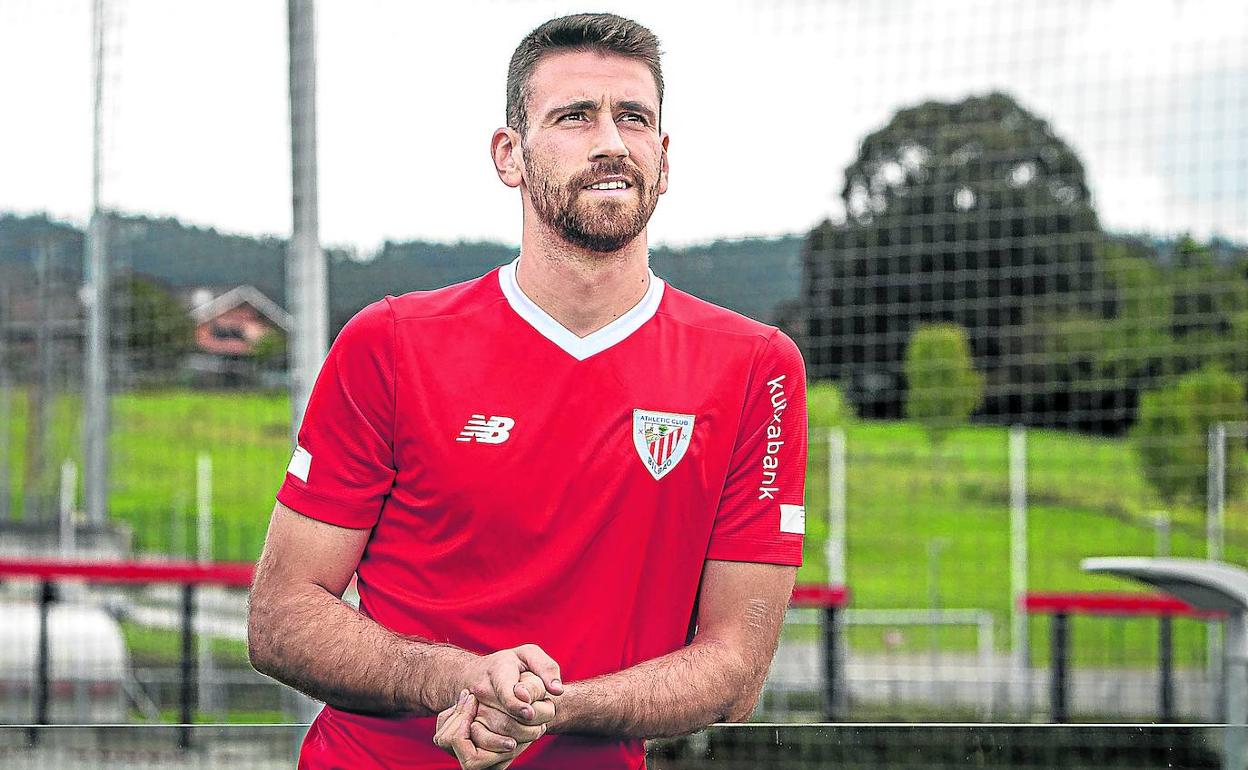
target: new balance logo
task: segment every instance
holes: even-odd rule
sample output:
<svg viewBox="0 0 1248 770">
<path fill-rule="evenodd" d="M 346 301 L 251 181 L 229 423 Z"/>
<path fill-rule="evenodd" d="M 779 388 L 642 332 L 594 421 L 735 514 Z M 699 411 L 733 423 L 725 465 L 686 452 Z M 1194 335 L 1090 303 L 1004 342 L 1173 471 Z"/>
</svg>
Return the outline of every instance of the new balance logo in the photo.
<svg viewBox="0 0 1248 770">
<path fill-rule="evenodd" d="M 481 414 L 474 414 L 455 441 L 468 442 L 473 441 L 490 444 L 499 444 L 504 442 L 510 437 L 510 431 L 514 426 L 515 422 L 512 418 L 500 416 L 492 416 L 488 418 Z"/>
</svg>

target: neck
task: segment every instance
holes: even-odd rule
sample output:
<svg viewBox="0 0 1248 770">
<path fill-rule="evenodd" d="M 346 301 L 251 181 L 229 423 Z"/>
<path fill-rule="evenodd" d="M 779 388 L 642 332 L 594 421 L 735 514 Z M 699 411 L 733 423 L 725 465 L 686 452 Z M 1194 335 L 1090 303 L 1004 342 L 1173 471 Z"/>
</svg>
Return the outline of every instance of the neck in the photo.
<svg viewBox="0 0 1248 770">
<path fill-rule="evenodd" d="M 602 328 L 635 306 L 645 294 L 649 286 L 648 252 L 645 231 L 617 252 L 599 253 L 576 248 L 552 233 L 526 226 L 523 239 L 517 281 L 524 294 L 562 326 L 579 337 L 584 337 Z"/>
</svg>

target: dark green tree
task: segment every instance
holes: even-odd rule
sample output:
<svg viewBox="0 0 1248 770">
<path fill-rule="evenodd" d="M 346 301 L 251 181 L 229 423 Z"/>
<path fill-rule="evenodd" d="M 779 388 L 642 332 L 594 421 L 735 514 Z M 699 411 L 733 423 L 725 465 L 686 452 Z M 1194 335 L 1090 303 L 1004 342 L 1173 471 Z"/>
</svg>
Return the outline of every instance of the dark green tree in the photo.
<svg viewBox="0 0 1248 770">
<path fill-rule="evenodd" d="M 1052 382 L 1027 378 L 1021 355 L 1029 346 L 1022 337 L 1031 319 L 1079 311 L 1096 312 L 1098 222 L 1092 206 L 1082 161 L 1048 124 L 1006 94 L 995 93 L 951 103 L 930 102 L 901 110 L 884 127 L 863 139 L 856 159 L 846 169 L 842 197 L 847 217 L 843 223 L 824 222 L 808 235 L 804 261 L 804 293 L 808 322 L 807 355 L 812 376 L 838 378 L 861 414 L 899 417 L 904 401 L 902 364 L 905 342 L 921 323 L 952 322 L 966 329 L 977 367 L 985 376 L 985 414 L 1044 423 L 1058 408 Z"/>
<path fill-rule="evenodd" d="M 140 382 L 159 384 L 168 383 L 175 379 L 183 358 L 192 349 L 194 342 L 194 323 L 187 310 L 171 291 L 155 280 L 138 274 L 131 274 L 114 279 L 112 315 L 115 327 L 121 329 L 123 350 L 131 370 Z"/>
</svg>

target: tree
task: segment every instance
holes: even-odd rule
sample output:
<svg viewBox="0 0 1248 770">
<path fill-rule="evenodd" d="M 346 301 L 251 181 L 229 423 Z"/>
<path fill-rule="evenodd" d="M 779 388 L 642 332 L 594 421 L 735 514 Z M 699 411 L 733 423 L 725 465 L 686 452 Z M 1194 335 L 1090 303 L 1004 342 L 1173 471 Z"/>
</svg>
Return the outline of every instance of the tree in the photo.
<svg viewBox="0 0 1248 770">
<path fill-rule="evenodd" d="M 270 371 L 285 371 L 287 367 L 287 345 L 285 333 L 274 330 L 263 335 L 255 344 L 253 351 L 253 356 L 260 369 Z"/>
<path fill-rule="evenodd" d="M 985 413 L 1011 420 L 1033 420 L 1054 408 L 1050 382 L 1022 379 L 1027 373 L 1020 365 L 1027 322 L 1046 313 L 1097 312 L 1099 227 L 1079 157 L 1046 123 L 1006 94 L 996 93 L 952 103 L 929 102 L 897 112 L 886 126 L 863 139 L 856 159 L 847 167 L 842 195 L 846 213 L 845 223 L 824 222 L 808 235 L 804 261 L 804 291 L 809 329 L 806 353 L 813 376 L 838 378 L 862 415 L 898 417 L 902 406 L 902 359 L 905 342 L 920 324 L 952 322 L 966 329 L 977 368 L 985 374 Z"/>
<path fill-rule="evenodd" d="M 1131 434 L 1148 481 L 1162 499 L 1171 503 L 1180 501 L 1194 503 L 1204 499 L 1207 491 L 1208 436 L 1210 428 L 1221 422 L 1243 421 L 1247 415 L 1244 384 L 1215 363 L 1187 374 L 1170 386 L 1144 393 L 1141 398 L 1139 419 Z M 1247 476 L 1243 455 L 1232 447 L 1227 455 L 1226 492 L 1229 498 L 1243 489 Z"/>
<path fill-rule="evenodd" d="M 925 427 L 933 447 L 940 447 L 953 427 L 966 421 L 982 399 L 983 379 L 974 369 L 968 337 L 964 329 L 952 324 L 921 325 L 913 334 L 906 352 L 904 368 L 907 385 L 906 416 L 919 422 Z"/>
<path fill-rule="evenodd" d="M 809 384 L 807 394 L 808 423 L 812 431 L 834 427 L 843 427 L 851 422 L 853 418 L 852 410 L 835 384 L 826 382 L 813 382 Z"/>
<path fill-rule="evenodd" d="M 131 370 L 143 381 L 164 383 L 173 379 L 184 356 L 192 349 L 194 341 L 194 323 L 188 312 L 171 292 L 155 280 L 136 274 L 130 274 L 114 281 L 112 314 L 115 321 L 123 330 L 123 342 Z"/>
</svg>

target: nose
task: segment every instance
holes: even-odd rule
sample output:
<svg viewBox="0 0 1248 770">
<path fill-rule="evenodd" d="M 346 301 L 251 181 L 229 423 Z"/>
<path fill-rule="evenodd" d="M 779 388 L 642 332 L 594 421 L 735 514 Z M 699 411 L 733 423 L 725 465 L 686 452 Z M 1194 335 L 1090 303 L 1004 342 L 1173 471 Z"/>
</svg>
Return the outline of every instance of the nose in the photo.
<svg viewBox="0 0 1248 770">
<path fill-rule="evenodd" d="M 589 160 L 600 160 L 621 159 L 629 157 L 629 152 L 614 119 L 609 118 L 597 121 Z"/>
</svg>

